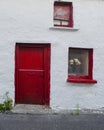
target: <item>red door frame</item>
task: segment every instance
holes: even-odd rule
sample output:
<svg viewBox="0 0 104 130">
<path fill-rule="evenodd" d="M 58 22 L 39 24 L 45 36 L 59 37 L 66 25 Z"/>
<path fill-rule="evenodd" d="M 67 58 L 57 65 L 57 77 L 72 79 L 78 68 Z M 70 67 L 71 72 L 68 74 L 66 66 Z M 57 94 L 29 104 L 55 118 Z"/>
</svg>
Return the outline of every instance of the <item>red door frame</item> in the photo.
<svg viewBox="0 0 104 130">
<path fill-rule="evenodd" d="M 51 51 L 51 44 L 49 43 L 44 43 L 46 44 L 40 43 L 16 43 L 15 48 L 15 104 L 18 104 L 19 102 L 19 85 L 18 80 L 19 82 L 18 74 L 19 76 L 18 71 L 18 63 L 19 59 L 18 58 L 19 52 L 19 48 L 20 46 L 27 47 L 40 47 L 45 49 L 44 54 L 45 68 L 44 67 L 45 72 L 44 83 L 45 88 L 44 86 L 44 105 L 48 105 L 49 107 L 50 103 L 50 67 Z"/>
</svg>

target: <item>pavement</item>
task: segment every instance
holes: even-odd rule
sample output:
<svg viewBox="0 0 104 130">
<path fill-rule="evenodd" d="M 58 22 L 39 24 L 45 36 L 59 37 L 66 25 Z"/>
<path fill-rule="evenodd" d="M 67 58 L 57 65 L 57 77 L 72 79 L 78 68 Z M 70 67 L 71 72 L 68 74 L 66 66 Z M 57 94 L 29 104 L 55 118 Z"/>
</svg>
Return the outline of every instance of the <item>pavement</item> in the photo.
<svg viewBox="0 0 104 130">
<path fill-rule="evenodd" d="M 82 109 L 84 110 L 75 109 L 77 110 L 54 110 L 46 106 L 37 105 L 33 105 L 17 104 L 11 112 L 1 113 L 0 114 L 0 130 L 104 130 L 104 110 L 103 108 L 98 110 Z"/>
<path fill-rule="evenodd" d="M 50 113 L 44 114 L 46 113 L 36 114 L 31 114 L 23 113 L 25 114 L 19 113 L 0 113 L 0 130 L 104 130 L 104 115 L 102 114 L 87 114 L 71 115 L 68 113 Z"/>
</svg>

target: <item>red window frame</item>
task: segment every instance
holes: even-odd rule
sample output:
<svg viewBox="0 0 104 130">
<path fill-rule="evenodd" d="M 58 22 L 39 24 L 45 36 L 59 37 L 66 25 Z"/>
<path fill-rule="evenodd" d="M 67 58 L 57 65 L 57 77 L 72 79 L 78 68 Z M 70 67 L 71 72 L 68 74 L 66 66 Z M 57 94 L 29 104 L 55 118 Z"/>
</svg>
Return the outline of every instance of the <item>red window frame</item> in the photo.
<svg viewBox="0 0 104 130">
<path fill-rule="evenodd" d="M 57 1 L 55 1 L 54 4 L 54 20 L 57 20 L 61 23 L 59 24 L 55 24 L 54 22 L 54 26 L 67 27 L 73 27 L 73 7 L 72 2 Z M 64 22 L 65 21 L 69 24 L 65 25 L 61 22 Z M 63 10 L 63 14 L 59 12 L 60 8 L 62 12 Z M 58 10 L 59 13 L 55 12 Z"/>
<path fill-rule="evenodd" d="M 68 74 L 67 82 L 80 83 L 97 83 L 97 81 L 93 79 L 93 49 L 92 48 L 88 49 L 84 48 L 75 48 L 69 47 L 69 48 L 68 52 L 69 50 L 68 55 L 68 62 L 69 60 L 69 58 L 71 54 L 70 53 L 71 48 L 72 49 L 76 50 L 80 49 L 78 50 L 87 50 L 88 52 L 88 75 L 73 74 L 68 73 L 70 74 Z M 69 67 L 69 62 L 68 64 Z"/>
</svg>

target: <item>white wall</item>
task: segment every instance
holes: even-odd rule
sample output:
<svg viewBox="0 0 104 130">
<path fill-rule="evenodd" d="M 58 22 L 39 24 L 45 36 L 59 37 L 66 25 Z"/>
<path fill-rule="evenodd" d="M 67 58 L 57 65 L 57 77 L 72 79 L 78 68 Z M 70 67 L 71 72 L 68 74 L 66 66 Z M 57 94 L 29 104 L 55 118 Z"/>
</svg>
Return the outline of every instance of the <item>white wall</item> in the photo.
<svg viewBox="0 0 104 130">
<path fill-rule="evenodd" d="M 104 107 L 104 83 L 103 76 L 104 66 L 103 68 L 104 62 L 104 50 L 103 52 L 104 44 L 104 26 L 103 28 L 104 20 L 104 14 L 103 16 L 104 8 L 104 1 L 98 0 L 73 0 L 74 16 L 74 28 L 78 28 L 78 31 L 62 30 L 54 30 L 48 29 L 53 26 L 53 0 L 8 0 L 1 0 L 0 3 L 0 60 L 0 90 L 0 102 L 2 102 L 4 97 L 4 92 L 9 91 L 11 99 L 14 99 L 14 93 L 15 89 L 14 84 L 14 74 L 15 60 L 14 56 L 15 52 L 15 43 L 18 42 L 40 42 L 38 41 L 50 42 L 52 50 L 51 55 L 51 96 L 50 105 L 52 108 L 69 109 L 76 107 L 77 103 L 82 108 L 89 108 L 91 109 L 96 108 L 100 108 Z M 99 82 L 96 84 L 82 84 L 68 83 L 66 82 L 68 70 L 68 47 L 73 47 L 94 48 L 94 58 L 93 77 Z"/>
</svg>

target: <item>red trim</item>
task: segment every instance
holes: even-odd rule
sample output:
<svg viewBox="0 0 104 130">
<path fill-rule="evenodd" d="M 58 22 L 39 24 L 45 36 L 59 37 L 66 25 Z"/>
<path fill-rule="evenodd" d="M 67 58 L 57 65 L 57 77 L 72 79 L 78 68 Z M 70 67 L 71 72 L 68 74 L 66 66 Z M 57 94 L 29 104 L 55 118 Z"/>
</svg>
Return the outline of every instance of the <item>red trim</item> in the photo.
<svg viewBox="0 0 104 130">
<path fill-rule="evenodd" d="M 16 45 L 15 48 L 15 101 L 16 105 L 19 99 L 18 94 L 19 93 L 18 90 L 18 73 L 17 68 L 18 64 L 17 60 L 18 61 L 17 55 L 19 54 L 19 46 Z"/>
<path fill-rule="evenodd" d="M 93 77 L 92 73 L 93 75 L 93 49 L 92 49 L 90 50 L 89 51 L 89 79 L 92 79 Z"/>
<path fill-rule="evenodd" d="M 87 76 L 75 75 L 68 75 L 68 78 L 71 79 L 89 79 L 89 76 L 85 75 Z"/>
<path fill-rule="evenodd" d="M 70 9 L 71 7 L 70 12 L 71 10 L 69 22 L 69 27 L 73 27 L 73 23 L 74 25 L 73 20 L 73 5 L 71 5 Z"/>
<path fill-rule="evenodd" d="M 62 6 L 66 6 L 70 4 L 72 4 L 72 2 L 60 1 L 55 1 L 54 4 L 54 6 L 61 5 Z"/>
<path fill-rule="evenodd" d="M 89 83 L 89 84 L 93 83 L 97 83 L 97 81 L 96 80 L 84 79 L 67 79 L 67 82 L 80 83 Z"/>
</svg>

